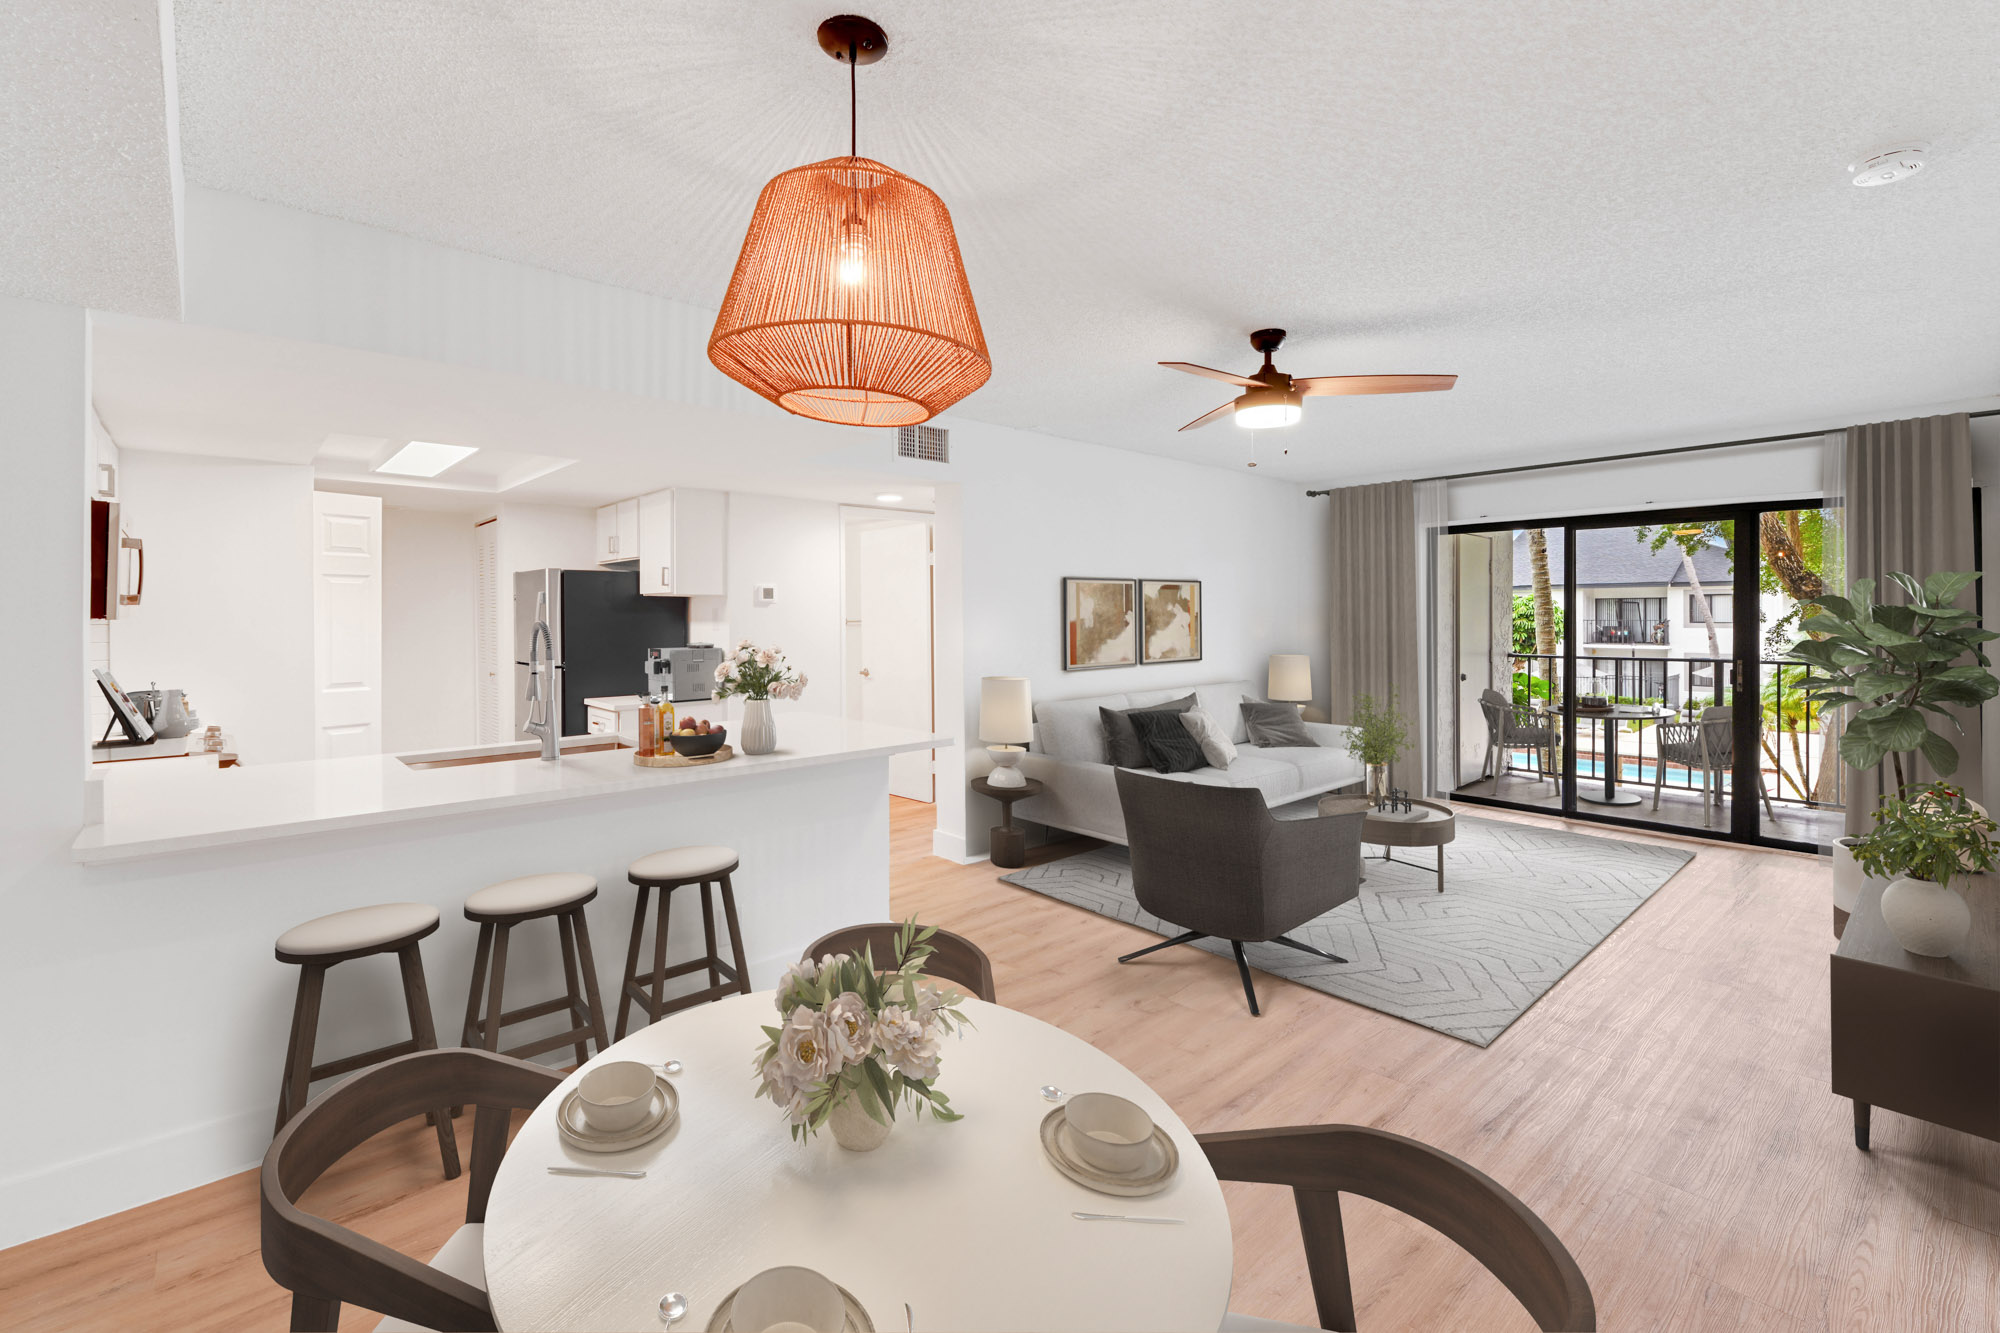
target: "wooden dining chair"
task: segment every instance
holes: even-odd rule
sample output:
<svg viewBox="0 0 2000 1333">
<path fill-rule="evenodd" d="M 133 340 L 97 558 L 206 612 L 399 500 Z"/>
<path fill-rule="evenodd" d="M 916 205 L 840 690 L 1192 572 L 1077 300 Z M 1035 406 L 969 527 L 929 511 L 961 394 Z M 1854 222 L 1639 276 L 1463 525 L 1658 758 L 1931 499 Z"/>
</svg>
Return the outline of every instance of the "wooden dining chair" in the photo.
<svg viewBox="0 0 2000 1333">
<path fill-rule="evenodd" d="M 1562 1243 L 1538 1217 L 1498 1183 L 1466 1163 L 1414 1139 L 1362 1126 L 1329 1125 L 1263 1129 L 1198 1135 L 1198 1140 L 1219 1179 L 1287 1185 L 1293 1189 L 1321 1328 L 1352 1331 L 1357 1327 L 1339 1201 L 1342 1192 L 1373 1199 L 1428 1225 L 1467 1251 L 1503 1283 L 1543 1330 L 1595 1330 L 1594 1302 L 1581 1270 Z M 1230 1313 L 1223 1330 L 1279 1330 L 1297 1327 Z"/>
<path fill-rule="evenodd" d="M 996 1003 L 992 964 L 984 951 L 964 937 L 939 927 L 927 941 L 935 950 L 925 962 L 925 974 L 952 983 L 980 1000 Z M 830 932 L 809 946 L 803 957 L 814 960 L 833 954 L 858 955 L 868 946 L 878 969 L 889 970 L 895 966 L 895 944 L 901 923 L 887 922 L 851 926 Z"/>
<path fill-rule="evenodd" d="M 336 1330 L 343 1301 L 385 1314 L 379 1329 L 492 1330 L 495 1326 L 486 1294 L 482 1251 L 485 1208 L 507 1142 L 512 1110 L 536 1107 L 561 1081 L 561 1074 L 524 1061 L 466 1047 L 410 1053 L 355 1075 L 314 1099 L 283 1128 L 266 1153 L 260 1175 L 261 1251 L 271 1278 L 293 1293 L 290 1328 L 296 1333 Z M 451 1105 L 476 1106 L 466 1218 L 428 1266 L 347 1228 L 299 1209 L 297 1199 L 336 1161 L 379 1131 L 431 1108 Z"/>
</svg>

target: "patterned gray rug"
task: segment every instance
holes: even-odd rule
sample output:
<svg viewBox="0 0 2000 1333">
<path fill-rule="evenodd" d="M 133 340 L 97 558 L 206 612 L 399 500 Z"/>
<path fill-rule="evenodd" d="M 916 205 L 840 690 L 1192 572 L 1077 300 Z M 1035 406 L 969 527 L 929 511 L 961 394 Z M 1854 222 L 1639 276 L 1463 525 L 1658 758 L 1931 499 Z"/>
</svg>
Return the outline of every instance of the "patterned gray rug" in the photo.
<svg viewBox="0 0 2000 1333">
<path fill-rule="evenodd" d="M 1659 844 L 1631 842 L 1458 814 L 1457 839 L 1445 848 L 1446 890 L 1436 892 L 1433 849 L 1397 849 L 1398 862 L 1385 864 L 1371 845 L 1359 897 L 1292 932 L 1295 937 L 1350 960 L 1346 965 L 1328 963 L 1276 944 L 1245 945 L 1253 968 L 1486 1047 L 1690 860 L 1694 854 Z M 1124 847 L 1108 845 L 1003 876 L 1002 880 L 1168 937 L 1183 930 L 1140 910 L 1130 886 L 1130 863 Z M 1210 940 L 1187 946 L 1229 957 L 1229 944 Z M 1169 950 L 1133 966 L 1172 964 Z"/>
</svg>

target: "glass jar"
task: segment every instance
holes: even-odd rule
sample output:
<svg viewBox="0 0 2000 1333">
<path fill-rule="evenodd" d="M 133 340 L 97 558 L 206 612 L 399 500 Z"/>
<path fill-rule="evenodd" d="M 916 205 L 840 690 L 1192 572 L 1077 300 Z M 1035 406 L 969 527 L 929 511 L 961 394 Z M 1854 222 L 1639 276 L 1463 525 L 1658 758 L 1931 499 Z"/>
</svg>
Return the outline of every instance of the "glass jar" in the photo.
<svg viewBox="0 0 2000 1333">
<path fill-rule="evenodd" d="M 656 758 L 661 750 L 661 738 L 658 707 L 661 701 L 652 695 L 641 699 L 637 717 L 638 759 Z"/>
</svg>

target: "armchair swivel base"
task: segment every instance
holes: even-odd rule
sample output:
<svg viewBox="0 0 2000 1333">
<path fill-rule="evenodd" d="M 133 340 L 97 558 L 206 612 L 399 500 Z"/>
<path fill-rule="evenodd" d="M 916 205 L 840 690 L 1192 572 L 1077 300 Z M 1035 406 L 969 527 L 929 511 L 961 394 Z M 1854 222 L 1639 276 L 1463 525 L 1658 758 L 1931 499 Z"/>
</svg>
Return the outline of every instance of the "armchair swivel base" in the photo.
<svg viewBox="0 0 2000 1333">
<path fill-rule="evenodd" d="M 1243 941 L 1231 939 L 1231 943 L 1251 1015 L 1261 1016 L 1250 969 L 1244 954 Z M 1117 961 L 1123 964 L 1164 949 L 1211 937 L 1203 932 L 1190 930 L 1182 934 L 1119 957 Z M 1334 963 L 1347 963 L 1347 959 L 1283 935 L 1279 935 L 1268 940 Z"/>
</svg>

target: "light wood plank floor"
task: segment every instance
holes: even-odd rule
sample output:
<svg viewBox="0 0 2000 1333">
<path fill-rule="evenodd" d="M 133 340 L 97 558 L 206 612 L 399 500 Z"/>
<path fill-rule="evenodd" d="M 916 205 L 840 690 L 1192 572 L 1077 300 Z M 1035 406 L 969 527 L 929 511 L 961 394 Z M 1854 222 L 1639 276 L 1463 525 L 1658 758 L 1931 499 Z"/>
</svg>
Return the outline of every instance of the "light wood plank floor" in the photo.
<svg viewBox="0 0 2000 1333">
<path fill-rule="evenodd" d="M 1821 872 L 1811 859 L 1700 843 L 1695 860 L 1486 1051 L 1274 978 L 1259 983 L 1267 1015 L 1247 1016 L 1232 963 L 1189 949 L 1121 968 L 1113 960 L 1142 937 L 1135 930 L 1001 883 L 991 866 L 957 867 L 929 857 L 930 807 L 898 802 L 893 828 L 895 909 L 969 934 L 993 955 L 1001 1001 L 1083 1035 L 1143 1075 L 1198 1130 L 1331 1121 L 1374 1125 L 1421 1138 L 1469 1160 L 1524 1198 L 1569 1245 L 1592 1283 L 1603 1329 L 1989 1329 L 2000 1316 L 2000 1147 L 1878 1111 L 1872 1155 L 1852 1148 L 1848 1107 L 1827 1091 L 1829 908 Z M 284 1329 L 288 1302 L 260 1267 L 253 1174 L 245 1174 L 0 1253 L 0 1325 L 10 1329 Z M 1434 1234 L 1369 1203 L 1348 1201 L 1348 1230 L 1362 1328 L 1528 1328 L 1499 1286 Z M 429 1255 L 462 1217 L 464 1183 L 437 1180 L 433 1141 L 416 1121 L 383 1135 L 316 1186 L 310 1206 L 410 1254 Z M 1309 1324 L 1312 1309 L 1288 1195 L 1266 1187 L 1228 1186 L 1236 1239 L 1236 1308 Z M 349 1309 L 342 1328 L 372 1328 L 374 1315 Z"/>
</svg>

